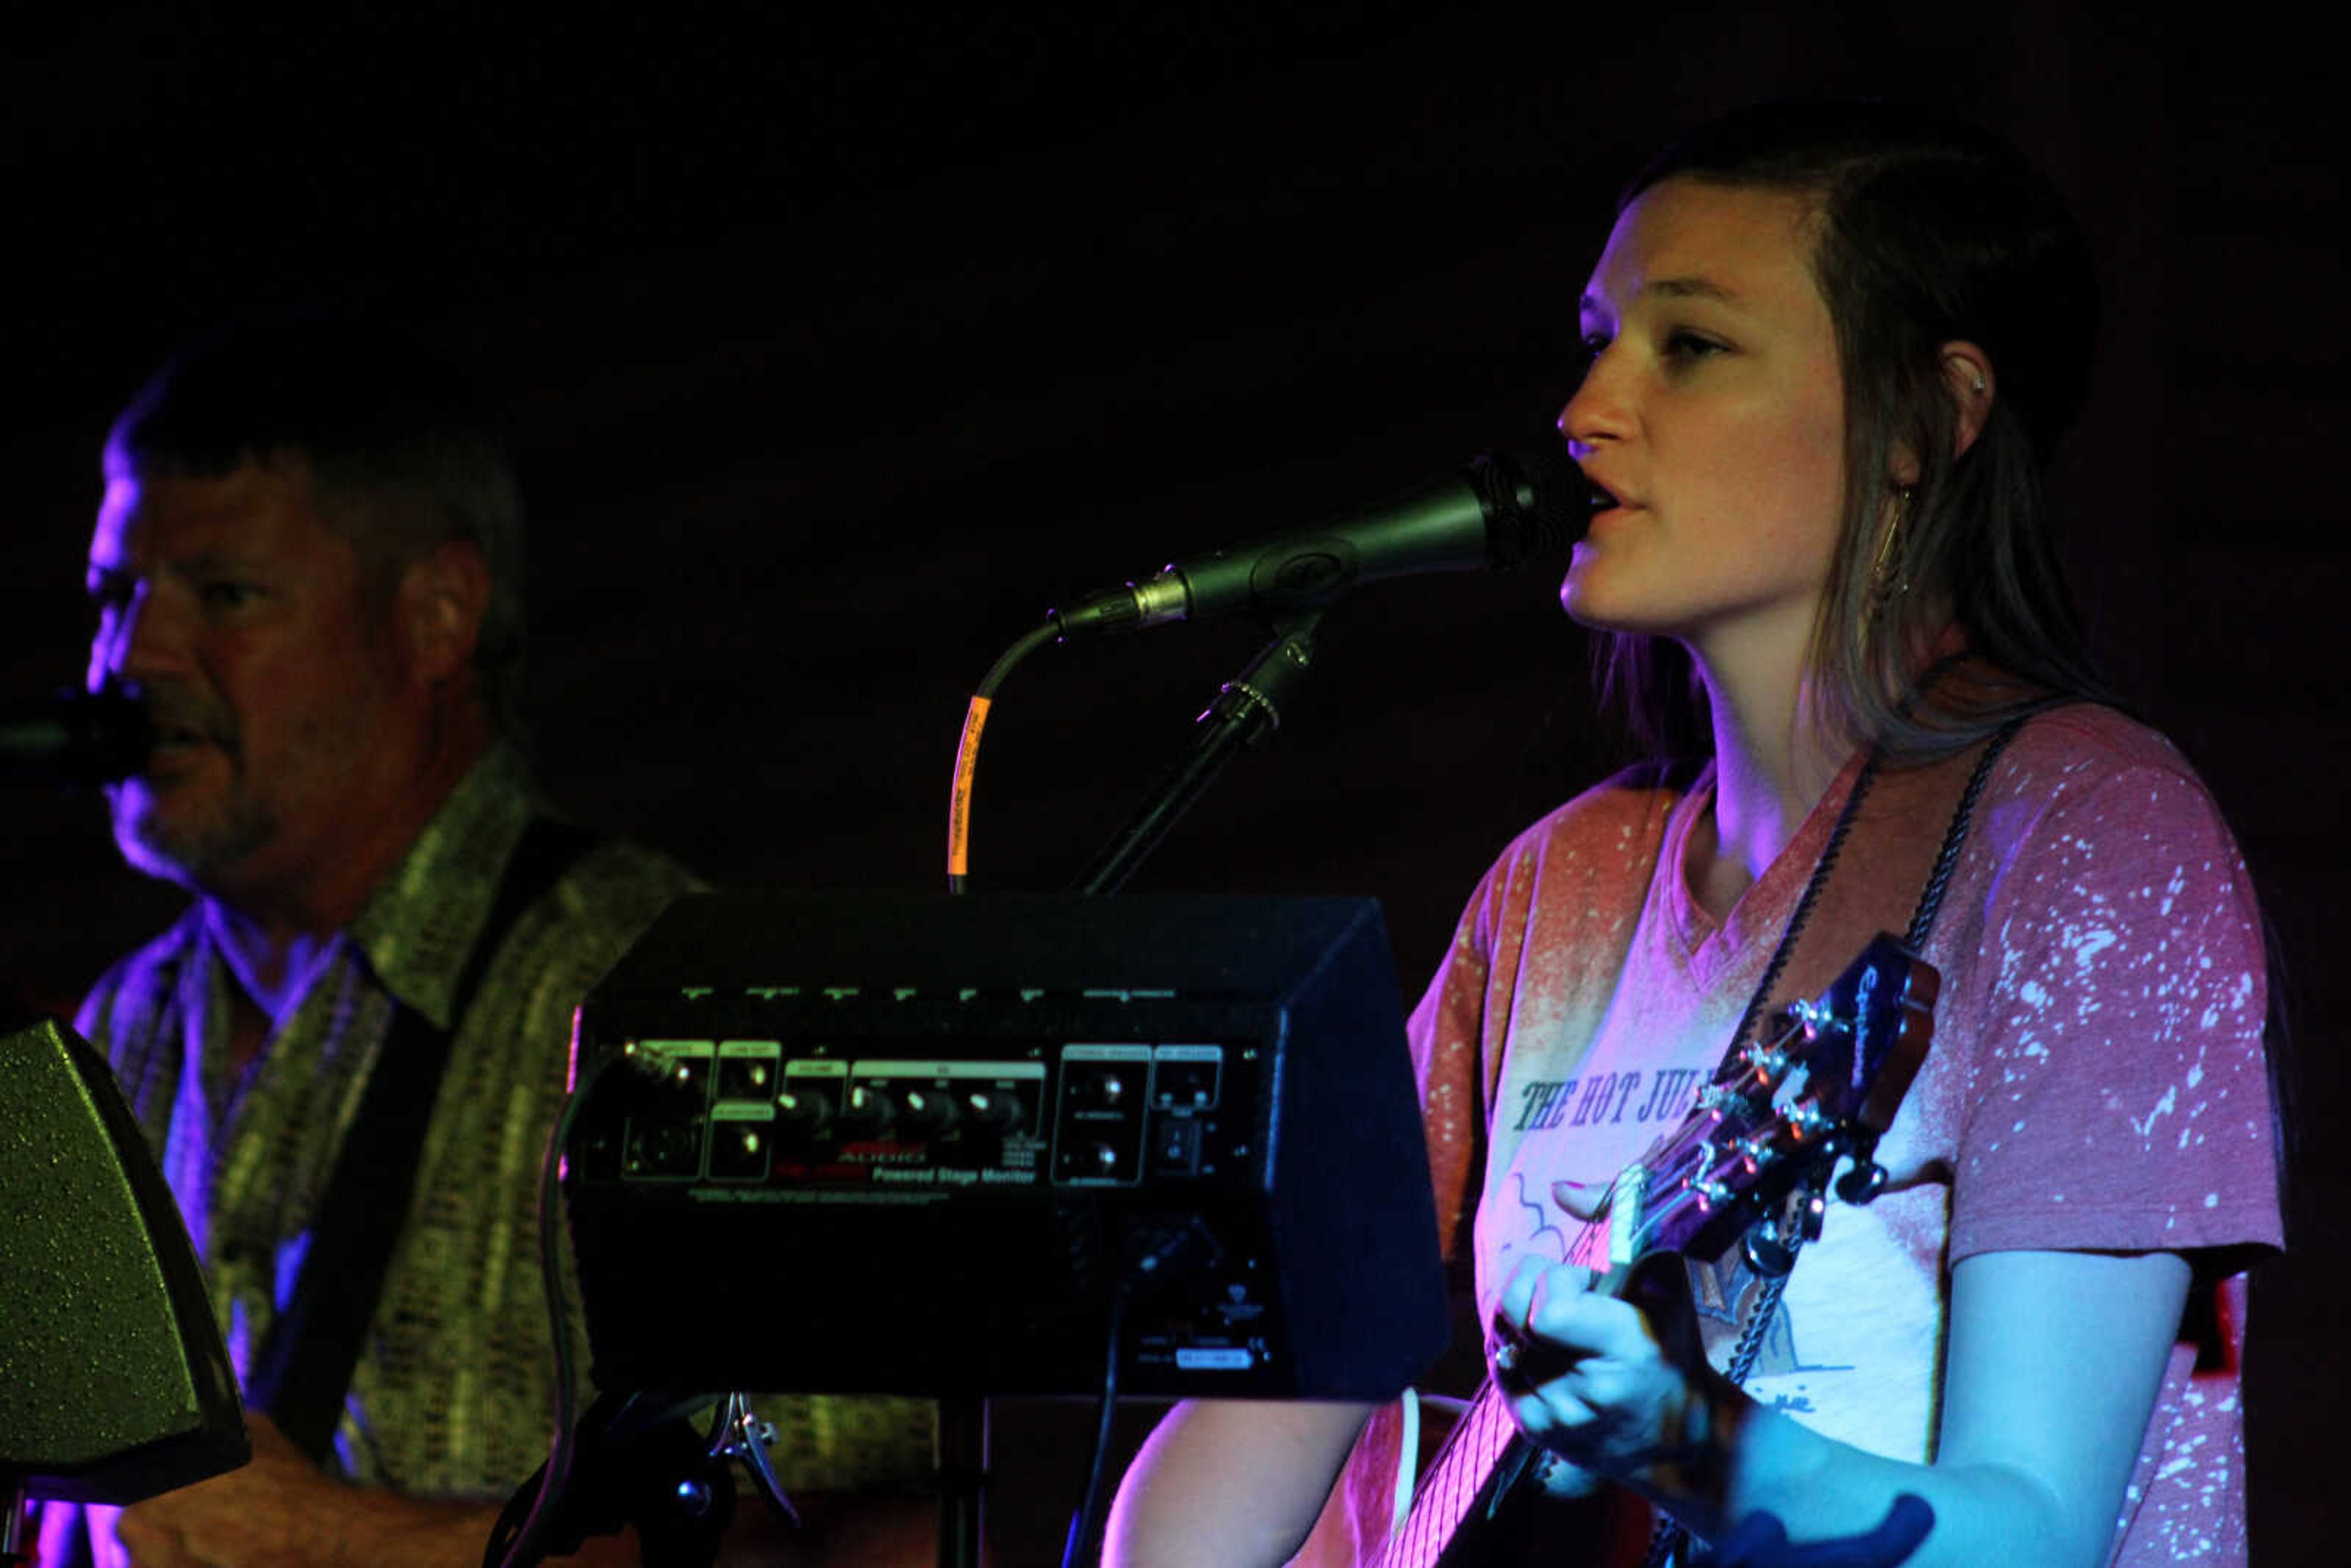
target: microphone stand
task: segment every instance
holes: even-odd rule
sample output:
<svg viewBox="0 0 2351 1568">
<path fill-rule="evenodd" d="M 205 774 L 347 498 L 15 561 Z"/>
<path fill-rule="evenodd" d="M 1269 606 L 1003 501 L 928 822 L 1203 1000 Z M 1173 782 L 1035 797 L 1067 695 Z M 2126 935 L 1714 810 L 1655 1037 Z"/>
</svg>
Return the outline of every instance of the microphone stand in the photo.
<svg viewBox="0 0 2351 1568">
<path fill-rule="evenodd" d="M 1117 892 L 1238 752 L 1250 747 L 1279 727 L 1282 706 L 1301 688 L 1314 658 L 1313 634 L 1329 607 L 1318 606 L 1281 615 L 1272 622 L 1276 636 L 1234 680 L 1226 683 L 1199 722 L 1192 746 L 1156 790 L 1098 856 L 1076 885 L 1080 894 L 1093 894 Z"/>
<path fill-rule="evenodd" d="M 1313 635 L 1328 608 L 1324 605 L 1287 612 L 1271 622 L 1275 636 L 1200 715 L 1193 743 L 1155 790 L 1101 852 L 1076 885 L 1082 895 L 1116 893 L 1238 752 L 1251 747 L 1280 727 L 1282 706 L 1301 689 L 1315 657 Z M 987 1413 L 984 1400 L 943 1400 L 940 1412 L 941 1496 L 940 1568 L 977 1568 L 982 1529 L 982 1495 L 987 1473 Z M 1073 1541 L 1072 1549 L 1080 1562 L 1094 1561 L 1092 1542 Z M 1118 1346 L 1112 1344 L 1113 1377 Z"/>
<path fill-rule="evenodd" d="M 1282 707 L 1301 687 L 1314 659 L 1314 635 L 1328 606 L 1316 606 L 1283 613 L 1272 622 L 1274 637 L 1203 712 L 1192 745 L 1155 792 L 1098 855 L 1075 887 L 1087 895 L 1115 893 L 1234 758 L 1279 727 Z M 936 1559 L 939 1568 L 978 1568 L 984 1539 L 984 1496 L 989 1482 L 989 1404 L 984 1396 L 942 1398 L 938 1413 L 939 1527 Z M 1091 1542 L 1076 1542 L 1073 1549 L 1083 1557 L 1091 1556 Z"/>
<path fill-rule="evenodd" d="M 940 1568 L 980 1568 L 984 1541 L 985 1491 L 993 1480 L 989 1467 L 989 1404 L 985 1397 L 950 1396 L 939 1399 L 937 1415 L 936 1451 L 939 1489 L 937 1548 L 935 1560 Z"/>
<path fill-rule="evenodd" d="M 1235 679 L 1227 683 L 1204 714 L 1190 748 L 1120 832 L 1106 845 L 1077 884 L 1077 891 L 1089 895 L 1117 892 L 1238 752 L 1250 747 L 1279 727 L 1282 705 L 1300 690 L 1314 659 L 1313 634 L 1328 607 L 1319 606 L 1287 613 L 1273 621 L 1274 638 Z M 939 1531 L 936 1562 L 943 1568 L 978 1568 L 984 1534 L 984 1495 L 989 1481 L 989 1416 L 986 1398 L 943 1398 L 938 1412 Z M 1077 1552 L 1089 1554 L 1092 1543 L 1078 1542 Z"/>
</svg>

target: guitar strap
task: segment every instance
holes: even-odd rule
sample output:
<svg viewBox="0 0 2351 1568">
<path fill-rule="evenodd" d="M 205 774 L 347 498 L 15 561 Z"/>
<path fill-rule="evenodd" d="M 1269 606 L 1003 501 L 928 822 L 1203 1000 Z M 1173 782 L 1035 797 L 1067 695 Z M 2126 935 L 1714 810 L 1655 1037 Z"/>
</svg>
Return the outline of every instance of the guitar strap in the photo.
<svg viewBox="0 0 2351 1568">
<path fill-rule="evenodd" d="M 1866 759 L 1723 1059 L 1726 1065 L 1737 1056 L 1761 1019 L 1831 982 L 1849 957 L 1879 933 L 1895 929 L 1888 900 L 1907 887 L 1919 890 L 1902 940 L 1922 956 L 1940 911 L 1941 900 L 1969 832 L 1977 802 L 2000 756 L 2029 720 L 2057 704 L 2051 702 L 2026 707 L 1987 737 L 1944 758 L 1891 768 L 1876 749 Z M 1834 879 L 1831 873 L 1847 851 L 1864 858 L 1866 875 Z M 1921 693 L 1944 673 L 1940 666 L 1920 681 Z"/>
<path fill-rule="evenodd" d="M 1836 960 L 1825 956 L 1856 951 L 1887 927 L 1885 890 L 1917 886 L 1919 892 L 1902 940 L 1911 953 L 1924 956 L 1979 800 L 1999 758 L 2027 721 L 2043 709 L 2037 708 L 2006 721 L 1993 735 L 1949 758 L 1889 772 L 1876 751 L 1866 759 L 1723 1060 L 1725 1069 L 1736 1060 L 1759 1020 L 1799 998 L 1813 994 L 1834 977 Z M 1752 1372 L 1802 1242 L 1801 1235 L 1787 1237 L 1787 1266 L 1762 1283 L 1724 1374 L 1733 1385 L 1743 1385 Z M 1643 1568 L 1662 1568 L 1687 1540 L 1687 1532 L 1669 1520 L 1660 1519 Z M 1869 875 L 1834 879 L 1834 866 L 1848 852 L 1865 856 Z M 1939 840 L 1924 831 L 1944 822 Z"/>
<path fill-rule="evenodd" d="M 248 1369 L 244 1400 L 270 1417 L 301 1451 L 323 1464 L 331 1447 L 368 1326 L 373 1319 L 392 1253 L 413 1199 L 423 1145 L 450 1054 L 452 1041 L 496 954 L 517 921 L 591 847 L 591 835 L 580 828 L 537 817 L 528 824 L 503 873 L 491 908 L 453 991 L 450 1030 L 440 1029 L 406 1003 L 399 1003 L 312 1221 L 310 1236 L 292 1293 L 276 1314 Z"/>
</svg>

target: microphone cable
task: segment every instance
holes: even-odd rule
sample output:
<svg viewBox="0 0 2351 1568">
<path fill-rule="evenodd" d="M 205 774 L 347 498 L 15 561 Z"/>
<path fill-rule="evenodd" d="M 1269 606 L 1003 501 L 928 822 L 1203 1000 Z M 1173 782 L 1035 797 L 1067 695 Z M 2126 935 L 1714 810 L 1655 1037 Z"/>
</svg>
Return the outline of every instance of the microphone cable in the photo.
<svg viewBox="0 0 2351 1568">
<path fill-rule="evenodd" d="M 969 832 L 975 776 L 981 738 L 996 692 L 1013 669 L 1041 645 L 1059 639 L 1061 629 L 1050 619 L 1016 640 L 987 671 L 969 701 L 959 740 L 951 790 L 947 847 L 947 882 L 950 894 L 961 894 L 967 890 Z"/>
</svg>

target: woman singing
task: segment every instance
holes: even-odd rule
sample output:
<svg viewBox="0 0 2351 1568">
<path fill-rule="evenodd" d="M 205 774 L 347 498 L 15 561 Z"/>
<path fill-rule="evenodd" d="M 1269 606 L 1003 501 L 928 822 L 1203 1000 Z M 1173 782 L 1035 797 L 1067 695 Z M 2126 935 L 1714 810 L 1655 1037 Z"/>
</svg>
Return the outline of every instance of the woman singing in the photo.
<svg viewBox="0 0 2351 1568">
<path fill-rule="evenodd" d="M 1566 1563 L 1633 1561 L 1767 1520 L 1797 1543 L 1861 1536 L 1896 1518 L 1883 1560 L 1970 1566 L 2242 1561 L 2245 1469 L 2236 1371 L 2245 1263 L 2282 1239 L 2262 1033 L 2267 1003 L 2259 911 L 2232 838 L 2194 772 L 2166 739 L 2118 711 L 2090 663 L 2061 574 L 2040 476 L 2084 392 L 2096 308 L 2085 246 L 2057 196 L 2008 149 L 1959 123 L 1889 107 L 1808 105 L 1741 110 L 1671 147 L 1634 182 L 1576 307 L 1590 363 L 1558 426 L 1596 495 L 1562 591 L 1568 613 L 1603 637 L 1606 684 L 1662 759 L 1597 786 L 1528 829 L 1487 873 L 1412 1024 L 1441 1228 L 1474 1262 L 1497 1410 L 1526 1442 L 1508 1493 L 1537 1516 L 1591 1493 L 1643 1499 L 1669 1529 L 1665 1547 L 1590 1528 Z M 1769 1249 L 1675 1262 L 1687 1301 L 1599 1290 L 1616 1174 L 1686 1121 L 1730 1047 L 1832 981 L 1875 930 L 1915 931 L 1939 981 L 1929 1050 L 1876 1155 L 1885 1183 L 1865 1205 L 1834 1200 L 1782 1279 Z M 1312 1561 L 1432 1562 L 1448 1531 L 1395 1519 L 1399 1421 L 1394 1409 L 1201 1403 L 1172 1412 L 1129 1473 L 1112 1520 L 1112 1559 L 1134 1568 L 1282 1563 L 1313 1531 Z"/>
</svg>

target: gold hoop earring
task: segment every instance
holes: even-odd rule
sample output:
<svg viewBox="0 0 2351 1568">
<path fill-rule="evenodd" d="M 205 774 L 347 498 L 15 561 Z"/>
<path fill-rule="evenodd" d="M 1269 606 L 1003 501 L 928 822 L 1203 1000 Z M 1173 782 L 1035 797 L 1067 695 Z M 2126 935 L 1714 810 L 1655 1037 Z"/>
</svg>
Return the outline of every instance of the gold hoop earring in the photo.
<svg viewBox="0 0 2351 1568">
<path fill-rule="evenodd" d="M 1873 605 L 1880 608 L 1909 591 L 1910 584 L 1906 576 L 1893 572 L 1900 533 L 1915 497 L 1915 486 L 1902 486 L 1894 488 L 1892 512 L 1882 535 L 1870 572 L 1870 595 Z"/>
</svg>

